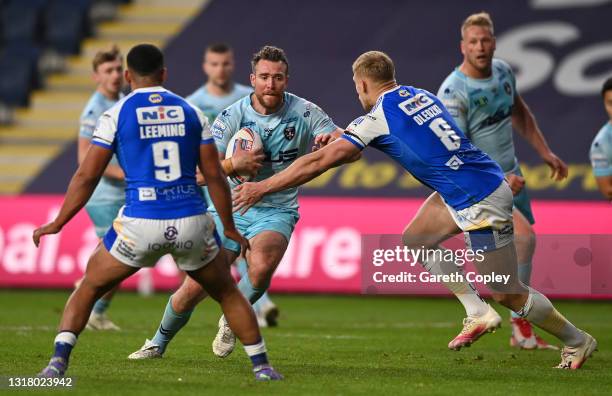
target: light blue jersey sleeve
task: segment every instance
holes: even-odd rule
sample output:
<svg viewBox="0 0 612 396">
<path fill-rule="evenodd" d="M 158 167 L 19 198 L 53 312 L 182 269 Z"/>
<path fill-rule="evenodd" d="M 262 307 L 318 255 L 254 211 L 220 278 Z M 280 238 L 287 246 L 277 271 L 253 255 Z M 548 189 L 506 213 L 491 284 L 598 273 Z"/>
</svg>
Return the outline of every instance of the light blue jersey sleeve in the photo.
<svg viewBox="0 0 612 396">
<path fill-rule="evenodd" d="M 518 96 L 518 91 L 516 85 L 516 79 L 515 74 L 511 66 L 505 61 L 501 59 L 495 57 L 494 61 L 494 65 L 499 65 L 499 67 L 503 68 L 503 69 L 507 75 L 510 81 L 512 92 L 514 92 L 516 98 L 517 94 Z"/>
<path fill-rule="evenodd" d="M 468 118 L 469 100 L 467 94 L 467 90 L 465 87 L 465 81 L 460 78 L 457 73 L 453 72 L 446 79 L 439 88 L 437 95 L 453 118 L 458 127 L 470 138 L 470 133 L 468 125 Z"/>
<path fill-rule="evenodd" d="M 228 145 L 231 138 L 240 128 L 241 112 L 234 108 L 236 106 L 231 106 L 219 113 L 214 121 L 211 128 L 211 132 L 218 150 L 221 153 L 225 153 Z"/>
<path fill-rule="evenodd" d="M 612 176 L 612 126 L 609 122 L 605 124 L 596 136 L 592 143 L 590 151 L 590 158 L 593 170 L 594 177 L 601 177 Z"/>
<path fill-rule="evenodd" d="M 317 105 L 311 102 L 304 100 L 303 107 L 303 115 L 305 119 L 307 119 L 308 126 L 312 137 L 322 134 L 327 134 L 333 132 L 338 128 L 330 117 Z"/>
<path fill-rule="evenodd" d="M 106 109 L 99 108 L 95 100 L 95 94 L 89 101 L 83 111 L 80 117 L 79 122 L 79 137 L 83 137 L 89 139 L 91 139 L 97 123 L 97 120 Z"/>
</svg>

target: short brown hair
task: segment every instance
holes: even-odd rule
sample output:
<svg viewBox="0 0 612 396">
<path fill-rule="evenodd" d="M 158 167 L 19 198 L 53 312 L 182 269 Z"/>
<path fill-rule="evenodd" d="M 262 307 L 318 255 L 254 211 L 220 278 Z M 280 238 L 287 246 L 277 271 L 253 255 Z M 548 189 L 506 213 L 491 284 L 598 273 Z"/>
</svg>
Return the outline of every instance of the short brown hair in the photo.
<svg viewBox="0 0 612 396">
<path fill-rule="evenodd" d="M 113 61 L 118 60 L 122 61 L 122 55 L 120 50 L 117 45 L 113 45 L 110 49 L 105 50 L 101 50 L 96 53 L 92 61 L 93 71 L 96 72 L 99 66 L 104 63 Z"/>
<path fill-rule="evenodd" d="M 492 20 L 490 16 L 487 12 L 483 11 L 482 12 L 476 13 L 469 16 L 465 19 L 461 27 L 461 35 L 463 39 L 465 31 L 468 27 L 475 26 L 485 27 L 489 28 L 492 35 L 494 34 L 494 25 Z"/>
<path fill-rule="evenodd" d="M 225 53 L 230 52 L 233 50 L 232 49 L 228 44 L 224 43 L 215 43 L 211 44 L 206 47 L 205 54 L 209 52 L 222 54 Z"/>
<path fill-rule="evenodd" d="M 255 73 L 255 67 L 260 60 L 265 60 L 273 62 L 283 62 L 286 67 L 286 74 L 289 75 L 289 65 L 288 60 L 285 54 L 284 50 L 277 47 L 271 46 L 263 46 L 258 52 L 253 55 L 251 62 L 252 72 Z"/>
<path fill-rule="evenodd" d="M 392 60 L 386 53 L 379 51 L 368 51 L 359 56 L 354 62 L 352 66 L 353 73 L 362 77 L 368 78 L 375 82 L 380 82 L 382 83 L 395 80 L 395 68 Z"/>
</svg>

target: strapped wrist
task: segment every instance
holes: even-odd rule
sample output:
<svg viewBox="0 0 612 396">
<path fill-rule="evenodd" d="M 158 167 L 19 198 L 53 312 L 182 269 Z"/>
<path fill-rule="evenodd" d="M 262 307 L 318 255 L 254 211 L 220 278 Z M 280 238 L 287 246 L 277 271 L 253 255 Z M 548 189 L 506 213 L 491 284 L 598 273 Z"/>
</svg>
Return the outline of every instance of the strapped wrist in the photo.
<svg viewBox="0 0 612 396">
<path fill-rule="evenodd" d="M 237 175 L 234 168 L 232 160 L 232 157 L 224 159 L 221 163 L 223 169 L 227 176 L 231 177 L 235 177 Z"/>
</svg>

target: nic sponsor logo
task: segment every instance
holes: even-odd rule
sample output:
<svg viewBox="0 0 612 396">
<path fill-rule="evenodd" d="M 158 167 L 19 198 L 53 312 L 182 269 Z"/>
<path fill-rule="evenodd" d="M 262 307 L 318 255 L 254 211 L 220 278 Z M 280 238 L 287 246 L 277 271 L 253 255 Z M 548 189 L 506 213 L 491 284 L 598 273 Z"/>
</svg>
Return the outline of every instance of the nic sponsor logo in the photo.
<svg viewBox="0 0 612 396">
<path fill-rule="evenodd" d="M 419 94 L 400 103 L 399 106 L 407 115 L 412 115 L 429 106 L 434 103 L 430 97 L 423 93 L 419 93 Z"/>
<path fill-rule="evenodd" d="M 178 106 L 152 106 L 150 107 L 144 107 L 136 109 L 139 124 L 144 125 L 160 124 L 181 123 L 185 121 L 185 115 L 182 107 Z"/>
</svg>

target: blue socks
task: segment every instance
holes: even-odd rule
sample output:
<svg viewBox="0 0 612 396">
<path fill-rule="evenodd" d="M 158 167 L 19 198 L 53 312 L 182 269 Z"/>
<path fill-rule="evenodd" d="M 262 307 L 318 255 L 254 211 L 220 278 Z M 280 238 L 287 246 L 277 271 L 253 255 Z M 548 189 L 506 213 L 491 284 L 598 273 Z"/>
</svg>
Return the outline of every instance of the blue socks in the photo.
<svg viewBox="0 0 612 396">
<path fill-rule="evenodd" d="M 103 314 L 108 308 L 111 302 L 110 300 L 107 300 L 103 298 L 99 298 L 94 305 L 93 310 L 94 313 L 99 314 Z"/>
<path fill-rule="evenodd" d="M 238 284 L 238 287 L 241 292 L 247 299 L 252 304 L 258 300 L 265 292 L 267 288 L 255 288 L 252 284 L 248 275 L 243 276 Z"/>
<path fill-rule="evenodd" d="M 156 333 L 152 340 L 152 343 L 159 346 L 159 352 L 163 354 L 168 344 L 181 328 L 185 326 L 191 317 L 193 310 L 182 313 L 175 312 L 172 307 L 172 296 L 171 296 L 166 306 L 162 320 Z"/>
<path fill-rule="evenodd" d="M 68 331 L 60 331 L 57 335 L 54 341 L 54 345 L 55 347 L 53 357 L 59 357 L 64 359 L 68 361 L 72 350 L 76 343 L 77 339 L 77 335 L 72 332 Z"/>
<path fill-rule="evenodd" d="M 529 262 L 528 263 L 524 263 L 518 264 L 518 277 L 521 282 L 526 286 L 530 286 L 530 279 L 532 271 L 532 264 L 533 263 Z M 521 316 L 516 313 L 512 311 L 511 312 L 511 317 L 514 318 L 520 318 Z"/>
<path fill-rule="evenodd" d="M 256 312 L 261 311 L 261 307 L 267 304 L 271 304 L 271 301 L 265 289 L 260 294 L 260 289 L 253 288 L 253 287 L 248 276 L 248 268 L 246 260 L 240 257 L 237 261 L 237 268 L 241 278 L 241 280 L 238 285 L 239 288 L 243 294 L 252 304 L 253 308 Z M 246 283 L 241 286 L 243 278 Z M 255 299 L 250 298 L 252 293 Z"/>
</svg>

